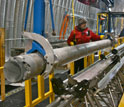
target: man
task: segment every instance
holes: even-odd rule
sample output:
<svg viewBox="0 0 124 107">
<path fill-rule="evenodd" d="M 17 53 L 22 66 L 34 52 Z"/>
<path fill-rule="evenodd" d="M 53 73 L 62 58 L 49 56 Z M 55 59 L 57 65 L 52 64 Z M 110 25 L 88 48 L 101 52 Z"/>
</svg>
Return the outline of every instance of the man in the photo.
<svg viewBox="0 0 124 107">
<path fill-rule="evenodd" d="M 79 19 L 78 21 L 78 25 L 74 28 L 76 29 L 72 31 L 67 41 L 68 45 L 72 46 L 75 45 L 85 43 L 87 43 L 91 41 L 96 41 L 101 39 L 105 36 L 101 35 L 102 36 L 97 35 L 93 32 L 86 26 L 87 22 L 83 17 L 82 19 Z M 75 73 L 78 71 L 82 70 L 84 67 L 83 68 L 84 64 L 83 66 L 84 59 L 81 59 L 74 62 L 74 64 L 75 68 L 74 66 L 75 70 Z"/>
</svg>

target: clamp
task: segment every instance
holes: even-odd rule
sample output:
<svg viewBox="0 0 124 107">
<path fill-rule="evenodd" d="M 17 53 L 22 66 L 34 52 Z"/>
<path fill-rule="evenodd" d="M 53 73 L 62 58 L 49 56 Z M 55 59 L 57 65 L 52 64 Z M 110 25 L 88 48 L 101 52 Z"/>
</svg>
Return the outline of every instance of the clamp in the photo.
<svg viewBox="0 0 124 107">
<path fill-rule="evenodd" d="M 88 91 L 90 83 L 88 80 L 84 80 L 80 82 L 78 82 L 71 77 L 69 77 L 68 80 L 68 84 L 64 83 L 63 82 L 61 79 L 62 78 L 54 78 L 51 80 L 53 88 L 54 93 L 60 96 L 65 95 L 72 95 L 76 98 L 82 99 L 86 94 Z"/>
<path fill-rule="evenodd" d="M 110 39 L 112 43 L 112 47 L 113 46 L 117 43 L 117 41 L 112 33 L 107 33 L 104 35 L 108 38 L 106 39 Z"/>
<path fill-rule="evenodd" d="M 53 68 L 55 58 L 54 60 L 54 54 L 53 49 L 48 40 L 46 39 L 42 36 L 38 34 L 34 33 L 24 32 L 23 36 L 24 36 L 30 39 L 31 41 L 32 39 L 32 48 L 27 51 L 27 54 L 33 53 L 33 52 L 37 51 L 44 56 L 44 58 L 46 61 L 47 62 L 45 70 L 42 72 L 42 75 L 47 76 L 50 72 L 51 74 L 51 72 Z"/>
</svg>

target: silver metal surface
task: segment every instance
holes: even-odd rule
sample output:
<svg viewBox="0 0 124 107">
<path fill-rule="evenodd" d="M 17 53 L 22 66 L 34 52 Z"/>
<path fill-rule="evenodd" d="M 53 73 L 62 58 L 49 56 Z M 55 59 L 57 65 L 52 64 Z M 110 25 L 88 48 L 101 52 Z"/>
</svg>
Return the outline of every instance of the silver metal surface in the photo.
<svg viewBox="0 0 124 107">
<path fill-rule="evenodd" d="M 0 5 L 0 28 L 5 28 L 5 18 L 6 6 L 6 0 L 1 0 Z"/>
<path fill-rule="evenodd" d="M 14 17 L 15 14 L 16 0 L 6 0 L 7 2 L 6 7 L 6 11 L 5 15 L 6 13 L 5 22 L 5 39 L 10 38 L 14 38 L 14 19 L 15 15 Z M 5 43 L 5 49 L 6 53 L 5 51 L 7 58 L 10 54 L 11 55 L 10 53 L 12 45 L 13 47 L 13 42 L 9 41 Z"/>
<path fill-rule="evenodd" d="M 101 71 L 100 68 L 99 70 L 98 67 L 102 67 L 98 65 L 101 61 L 98 61 L 98 63 L 95 63 L 95 64 L 91 66 L 91 68 L 96 65 L 97 65 L 97 66 L 96 70 L 97 70 L 97 68 L 99 72 L 99 74 L 95 74 L 93 75 L 89 73 L 89 75 L 87 71 L 91 72 L 90 71 L 90 67 L 87 67 L 89 68 L 82 70 L 84 71 L 77 74 L 74 75 L 74 77 L 76 76 L 77 78 L 74 78 L 74 80 L 80 80 L 82 79 L 78 76 L 81 75 L 80 77 L 84 74 L 86 71 L 89 76 L 84 79 L 85 75 L 82 78 L 83 78 L 82 81 L 85 80 L 85 79 L 89 80 L 90 84 L 95 83 L 94 84 L 91 88 L 90 86 L 89 86 L 86 96 L 84 94 L 84 98 L 80 98 L 80 102 L 77 106 L 77 107 L 84 106 L 85 103 L 86 107 L 102 107 L 100 106 L 107 107 L 117 107 L 119 103 L 117 102 L 119 102 L 121 97 L 123 93 L 122 86 L 123 86 L 123 82 L 120 81 L 120 79 L 117 74 L 117 70 L 119 72 L 123 72 L 123 68 L 121 65 L 122 70 L 118 70 L 121 68 L 118 68 L 119 64 L 115 64 L 113 68 L 109 71 L 105 73 L 104 71 L 104 67 Z M 65 99 L 62 99 L 58 101 L 53 102 L 54 105 L 59 104 L 61 105 L 59 106 L 66 107 L 62 105 L 63 103 L 64 102 L 68 104 L 68 106 L 74 103 L 77 98 L 75 98 L 72 100 L 67 102 Z M 103 79 L 104 79 L 104 77 L 106 82 L 106 80 L 110 80 L 111 77 L 111 81 L 106 83 L 105 81 L 103 84 L 101 85 L 105 86 L 104 89 L 99 90 L 99 87 L 97 86 L 98 82 L 102 80 Z M 93 74 L 94 73 L 96 72 L 95 69 L 92 69 Z M 97 82 L 94 83 L 94 80 L 95 79 L 97 79 Z M 67 85 L 69 81 L 69 79 L 67 83 L 67 80 L 65 86 L 67 86 Z M 108 68 L 110 65 L 110 64 L 106 64 Z M 121 61 L 123 62 L 122 60 L 124 60 L 124 57 L 123 57 Z M 103 60 L 106 61 L 103 63 L 106 63 L 107 60 Z M 72 95 L 71 93 L 67 95 Z M 49 107 L 52 105 L 50 104 L 48 107 Z M 89 77 L 92 75 L 92 78 Z M 110 78 L 106 78 L 107 77 L 109 77 L 110 75 Z M 57 106 L 53 106 L 51 107 L 55 107 Z M 110 60 L 110 59 L 111 58 L 107 59 Z M 66 95 L 66 93 L 63 94 Z M 107 75 L 110 74 L 109 76 Z M 77 81 L 80 82 L 81 82 L 81 81 Z M 83 89 L 83 84 L 82 87 Z M 71 88 L 73 88 L 72 86 Z M 61 97 L 60 95 L 59 97 Z M 76 95 L 76 92 L 75 93 Z M 79 105 L 81 106 L 78 106 Z"/>
<path fill-rule="evenodd" d="M 121 62 L 119 62 L 106 74 L 104 78 L 100 80 L 98 84 L 98 88 L 101 89 L 105 88 L 110 81 L 114 78 L 117 73 L 117 71 L 118 73 L 124 64 L 124 57 L 119 61 Z"/>
<path fill-rule="evenodd" d="M 75 46 L 71 46 L 58 49 L 54 49 L 55 56 L 57 57 L 58 63 L 57 61 L 58 65 L 60 65 L 65 64 L 75 60 L 77 60 L 92 53 L 97 51 L 101 49 L 104 49 L 108 47 L 111 47 L 111 41 L 109 40 L 102 40 L 100 41 L 92 42 L 84 44 L 77 45 Z"/>
<path fill-rule="evenodd" d="M 46 59 L 47 63 L 46 64 L 46 68 L 44 74 L 44 75 L 48 75 L 48 73 L 50 73 L 53 67 L 54 62 L 55 58 L 54 60 L 54 54 L 53 49 L 49 42 L 48 41 L 48 40 L 41 36 L 42 35 L 32 33 L 24 32 L 24 36 L 28 37 L 28 38 L 37 42 L 38 43 L 42 46 L 46 53 L 44 57 Z"/>
<path fill-rule="evenodd" d="M 32 14 L 33 8 L 34 0 L 30 0 L 29 8 L 27 21 L 26 31 L 30 32 L 31 30 L 31 26 L 32 18 Z"/>
<path fill-rule="evenodd" d="M 16 3 L 16 5 L 15 9 L 16 7 L 15 11 L 14 20 L 15 21 L 14 26 L 15 26 L 14 29 L 14 38 L 13 36 L 14 40 L 16 38 L 18 38 L 18 25 L 19 27 L 18 23 L 18 19 L 19 17 L 18 16 L 20 4 L 20 0 L 17 0 Z M 17 46 L 18 46 L 18 41 L 12 41 L 15 43 L 12 45 Z M 12 40 L 12 37 L 11 38 Z M 9 42 L 9 41 L 8 40 L 8 42 Z M 20 42 L 20 41 L 19 40 L 19 42 Z"/>
<path fill-rule="evenodd" d="M 17 17 L 18 20 L 17 25 L 18 23 L 17 28 L 17 38 L 22 38 L 22 34 L 24 30 L 23 27 L 24 29 L 24 21 L 23 17 L 25 17 L 25 13 L 24 8 L 25 10 L 25 4 L 26 0 L 19 0 L 19 8 L 18 19 Z M 19 41 L 15 44 L 17 45 L 13 45 L 16 47 L 23 46 L 23 39 Z M 16 38 L 15 37 L 15 39 L 16 39 Z"/>
<path fill-rule="evenodd" d="M 65 48 L 52 49 L 52 47 L 49 43 L 48 40 L 43 37 L 39 35 L 38 34 L 25 32 L 24 35 L 32 40 L 33 40 L 40 44 L 46 52 L 46 53 L 45 57 L 44 57 L 46 61 L 43 63 L 45 64 L 39 67 L 46 66 L 46 69 L 44 73 L 45 73 L 49 74 L 53 67 L 55 67 L 60 66 L 68 63 L 72 61 L 74 61 L 88 55 L 101 49 L 107 48 L 107 47 L 111 46 L 111 40 L 103 40 L 89 43 L 73 46 L 63 47 Z M 9 72 L 10 66 L 8 66 L 8 69 L 7 66 L 5 70 L 3 71 L 6 72 L 6 70 L 7 69 L 7 72 L 12 73 L 11 72 L 11 71 Z M 28 55 L 19 55 L 21 56 L 17 56 L 17 58 L 20 57 L 23 59 L 23 56 L 25 60 L 25 57 Z M 25 73 L 29 71 L 25 70 L 20 74 L 21 76 L 25 71 Z M 11 63 L 11 59 L 10 58 L 9 63 L 6 63 L 5 66 Z M 17 65 L 13 65 L 18 67 L 18 62 L 16 62 L 16 60 L 14 60 L 16 64 Z M 22 77 L 22 81 L 24 81 L 26 78 L 25 74 L 23 79 Z M 32 71 L 35 72 L 40 72 L 38 71 Z M 39 57 L 39 59 L 41 58 L 43 57 Z M 32 70 L 34 70 L 33 67 Z M 43 71 L 41 70 L 40 70 L 41 72 Z M 12 78 L 14 78 L 13 75 Z M 38 53 L 33 53 L 36 54 Z M 12 62 L 13 64 L 13 59 Z M 14 58 L 16 59 L 16 57 Z M 24 63 L 20 63 L 22 64 Z M 23 66 L 25 65 L 21 65 Z M 104 66 L 103 64 L 102 66 Z M 35 70 L 37 70 L 36 68 Z M 35 74 L 34 76 L 36 76 Z M 7 76 L 6 78 L 8 78 Z"/>
<path fill-rule="evenodd" d="M 35 75 L 41 74 L 45 69 L 45 65 L 46 67 L 45 62 L 46 62 L 43 56 L 37 53 L 38 54 L 35 53 L 31 54 L 23 55 L 11 58 L 9 60 L 7 64 L 5 64 L 4 69 L 6 71 L 5 73 L 5 77 L 6 77 L 8 81 L 13 82 L 19 82 L 26 79 L 30 79 L 29 78 L 34 76 Z"/>
<path fill-rule="evenodd" d="M 120 51 L 124 50 L 124 44 L 122 44 L 111 51 L 114 53 L 118 53 Z"/>
<path fill-rule="evenodd" d="M 88 69 L 84 72 L 83 72 L 77 76 L 73 78 L 76 80 L 79 82 L 80 82 L 86 79 L 87 80 L 92 80 L 94 77 L 99 75 L 102 71 L 106 69 L 106 66 L 107 68 L 109 64 L 110 65 L 112 63 L 111 58 L 106 59 L 108 60 L 101 60 L 95 63 L 93 66 L 89 67 L 89 69 Z M 93 71 L 93 72 L 92 73 L 92 71 Z"/>
</svg>

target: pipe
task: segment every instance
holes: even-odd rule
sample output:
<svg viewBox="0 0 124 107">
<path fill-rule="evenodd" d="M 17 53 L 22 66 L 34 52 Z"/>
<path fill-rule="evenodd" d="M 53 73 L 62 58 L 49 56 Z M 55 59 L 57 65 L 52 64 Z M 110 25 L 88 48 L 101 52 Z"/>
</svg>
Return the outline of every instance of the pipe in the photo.
<svg viewBox="0 0 124 107">
<path fill-rule="evenodd" d="M 43 57 L 43 56 L 38 53 L 31 53 L 33 54 L 28 54 L 15 57 L 9 59 L 9 61 L 5 64 L 4 69 L 5 73 L 4 71 L 5 77 L 6 77 L 8 81 L 13 82 L 18 82 L 22 80 L 29 79 L 31 77 L 33 77 L 33 75 L 37 75 L 42 73 L 42 72 L 45 68 L 45 61 Z M 38 72 L 35 72 L 36 71 Z"/>
<path fill-rule="evenodd" d="M 18 20 L 19 16 L 18 18 L 19 11 L 20 1 L 18 0 L 16 2 L 16 8 L 15 6 L 16 10 L 15 8 L 14 22 L 14 27 L 15 25 L 14 30 L 14 39 L 19 37 L 16 36 L 18 36 L 17 32 L 18 24 Z M 18 46 L 17 43 L 18 43 L 15 39 L 14 44 L 14 46 Z M 12 39 L 12 38 L 11 37 L 11 39 Z"/>
<path fill-rule="evenodd" d="M 17 32 L 17 36 L 18 38 L 22 38 L 22 33 L 24 29 L 23 28 L 24 24 L 23 23 L 24 12 L 25 4 L 25 0 L 20 0 L 20 6 L 19 4 L 20 7 L 19 8 L 18 19 Z M 18 46 L 22 46 L 22 40 L 21 40 L 19 41 L 18 42 Z M 16 46 L 17 46 L 17 45 L 16 44 Z"/>
<path fill-rule="evenodd" d="M 46 61 L 43 57 L 38 55 L 38 53 L 32 53 L 34 54 L 30 54 L 20 55 L 9 59 L 9 61 L 5 63 L 4 67 L 4 71 L 6 79 L 11 82 L 17 82 L 26 80 L 44 72 L 46 72 L 42 70 L 44 70 L 44 65 L 45 67 L 47 63 Z M 74 61 L 88 55 L 101 49 L 103 49 L 111 46 L 112 45 L 111 40 L 101 40 L 103 41 L 99 41 L 83 44 L 74 46 L 70 46 L 62 48 L 52 50 L 54 51 L 55 59 L 53 66 L 54 67 L 60 66 L 68 63 L 72 61 Z M 37 59 L 39 60 L 36 60 Z M 42 61 L 39 61 L 40 60 Z"/>
<path fill-rule="evenodd" d="M 54 52 L 56 56 L 58 61 L 57 64 L 58 65 L 66 64 L 72 61 L 77 60 L 92 53 L 102 49 L 104 49 L 108 47 L 111 47 L 112 44 L 110 40 L 102 40 L 100 41 L 92 42 L 84 44 L 73 46 L 70 47 L 70 46 L 62 48 L 56 49 L 55 48 Z"/>
<path fill-rule="evenodd" d="M 7 0 L 7 4 L 6 17 L 6 21 L 5 25 L 6 31 L 5 30 L 6 37 L 5 35 L 6 39 L 7 39 L 15 37 L 14 36 L 14 20 L 15 10 L 16 4 L 16 0 Z M 6 45 L 7 48 L 5 48 L 6 50 L 6 55 L 8 58 L 8 56 L 12 54 L 10 54 L 11 48 L 12 46 L 13 48 L 13 42 L 9 41 L 11 42 L 7 42 Z"/>
<path fill-rule="evenodd" d="M 27 23 L 26 27 L 26 31 L 30 32 L 31 24 L 31 19 L 33 8 L 34 1 L 32 0 L 30 0 L 30 2 L 28 12 Z"/>
<path fill-rule="evenodd" d="M 112 50 L 112 52 L 113 54 L 117 54 L 119 51 L 124 50 L 124 44 L 121 45 Z"/>
<path fill-rule="evenodd" d="M 0 28 L 4 28 L 5 26 L 5 17 L 6 5 L 6 0 L 1 0 L 0 5 Z"/>
<path fill-rule="evenodd" d="M 50 10 L 51 16 L 52 28 L 53 32 L 52 33 L 53 35 L 57 35 L 55 33 L 55 27 L 54 20 L 53 9 L 52 4 L 52 0 L 49 0 L 50 4 Z"/>
</svg>

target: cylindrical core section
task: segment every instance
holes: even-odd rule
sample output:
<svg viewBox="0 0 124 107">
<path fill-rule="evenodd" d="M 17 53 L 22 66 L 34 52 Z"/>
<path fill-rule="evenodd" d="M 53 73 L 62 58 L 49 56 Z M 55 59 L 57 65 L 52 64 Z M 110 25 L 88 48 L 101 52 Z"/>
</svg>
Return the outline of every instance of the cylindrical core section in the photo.
<svg viewBox="0 0 124 107">
<path fill-rule="evenodd" d="M 27 54 L 14 57 L 9 59 L 10 60 L 6 62 L 4 66 L 4 73 L 7 80 L 11 82 L 21 82 L 28 79 L 40 74 L 42 74 L 45 69 L 46 63 L 44 62 L 46 62 L 43 57 L 43 56 L 38 53 L 33 53 L 31 54 Z"/>
</svg>

